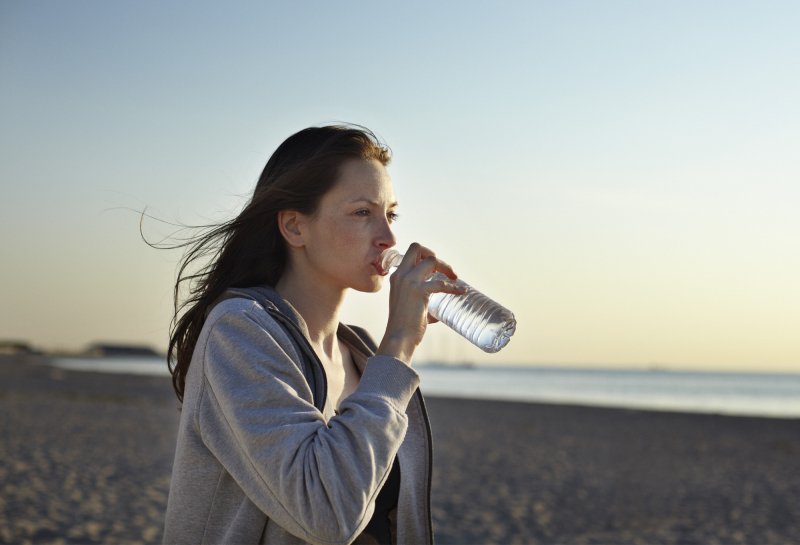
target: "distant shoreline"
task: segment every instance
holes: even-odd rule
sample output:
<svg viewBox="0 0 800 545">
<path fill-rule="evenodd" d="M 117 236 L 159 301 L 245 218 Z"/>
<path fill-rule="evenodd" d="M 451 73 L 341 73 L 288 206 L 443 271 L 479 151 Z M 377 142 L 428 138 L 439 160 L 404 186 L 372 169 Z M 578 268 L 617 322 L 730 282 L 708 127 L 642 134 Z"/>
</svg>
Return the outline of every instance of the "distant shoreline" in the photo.
<svg viewBox="0 0 800 545">
<path fill-rule="evenodd" d="M 671 372 L 593 369 L 581 370 L 550 367 L 456 366 L 423 364 L 415 367 L 422 377 L 421 390 L 429 397 L 535 403 L 551 405 L 606 408 L 696 414 L 717 414 L 786 419 L 800 419 L 800 375 Z M 105 358 L 26 356 L 27 361 L 42 363 L 67 370 L 103 374 L 169 377 L 166 360 L 159 357 L 134 358 L 130 357 Z M 780 387 L 781 398 L 769 399 L 770 388 Z M 738 399 L 737 389 L 756 392 L 748 398 Z M 707 394 L 700 388 L 706 383 Z M 638 388 L 653 389 L 653 393 Z"/>
</svg>

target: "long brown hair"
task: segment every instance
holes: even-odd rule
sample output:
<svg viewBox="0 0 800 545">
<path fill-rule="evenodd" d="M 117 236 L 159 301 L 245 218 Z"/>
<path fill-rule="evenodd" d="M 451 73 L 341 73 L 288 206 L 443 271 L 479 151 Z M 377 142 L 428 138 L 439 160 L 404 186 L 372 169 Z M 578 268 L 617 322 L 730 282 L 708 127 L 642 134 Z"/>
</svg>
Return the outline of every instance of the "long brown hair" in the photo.
<svg viewBox="0 0 800 545">
<path fill-rule="evenodd" d="M 304 129 L 285 140 L 270 157 L 259 179 L 251 199 L 238 216 L 224 223 L 203 227 L 200 235 L 169 248 L 187 248 L 179 267 L 174 292 L 174 308 L 168 353 L 168 364 L 177 398 L 182 401 L 186 377 L 195 347 L 209 309 L 225 290 L 231 287 L 246 287 L 260 285 L 275 285 L 285 270 L 288 251 L 277 224 L 277 213 L 283 210 L 295 210 L 305 214 L 314 214 L 323 195 L 337 182 L 340 165 L 351 159 L 375 159 L 387 166 L 391 157 L 389 149 L 367 128 L 351 125 L 330 125 Z M 188 296 L 182 302 L 180 296 L 183 286 L 188 285 Z M 188 271 L 205 262 L 195 274 Z"/>
</svg>

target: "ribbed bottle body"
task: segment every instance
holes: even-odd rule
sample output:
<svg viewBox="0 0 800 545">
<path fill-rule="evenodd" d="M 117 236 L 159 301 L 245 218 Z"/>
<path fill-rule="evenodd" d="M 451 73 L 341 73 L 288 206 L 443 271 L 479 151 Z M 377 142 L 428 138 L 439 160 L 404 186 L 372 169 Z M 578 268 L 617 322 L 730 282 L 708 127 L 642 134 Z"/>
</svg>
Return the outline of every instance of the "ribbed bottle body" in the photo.
<svg viewBox="0 0 800 545">
<path fill-rule="evenodd" d="M 429 297 L 428 311 L 432 316 L 453 329 L 474 344 L 486 352 L 493 353 L 498 351 L 507 345 L 516 328 L 516 321 L 512 312 L 481 293 L 462 280 L 458 280 L 459 284 L 466 288 L 466 292 L 461 295 L 442 293 L 434 293 Z M 434 276 L 440 275 L 445 276 L 437 272 Z"/>
</svg>

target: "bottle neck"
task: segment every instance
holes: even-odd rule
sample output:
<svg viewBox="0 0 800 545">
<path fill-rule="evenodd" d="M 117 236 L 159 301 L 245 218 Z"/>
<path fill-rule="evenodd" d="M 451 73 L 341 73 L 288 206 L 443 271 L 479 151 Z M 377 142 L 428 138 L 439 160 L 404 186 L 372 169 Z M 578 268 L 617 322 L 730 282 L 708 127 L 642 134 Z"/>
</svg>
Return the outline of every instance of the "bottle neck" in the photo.
<svg viewBox="0 0 800 545">
<path fill-rule="evenodd" d="M 391 248 L 384 252 L 381 258 L 381 266 L 384 271 L 388 271 L 398 266 L 401 262 L 404 256 L 397 249 Z"/>
</svg>

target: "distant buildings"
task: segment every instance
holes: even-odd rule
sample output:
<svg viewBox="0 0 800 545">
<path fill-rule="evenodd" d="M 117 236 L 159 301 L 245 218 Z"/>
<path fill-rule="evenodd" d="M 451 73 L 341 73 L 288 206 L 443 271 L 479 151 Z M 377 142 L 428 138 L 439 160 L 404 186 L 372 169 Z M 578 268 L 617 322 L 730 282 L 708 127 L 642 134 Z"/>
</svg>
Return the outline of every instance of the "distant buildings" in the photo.
<svg viewBox="0 0 800 545">
<path fill-rule="evenodd" d="M 162 355 L 149 346 L 136 345 L 96 343 L 89 346 L 85 353 L 86 356 L 99 357 L 158 357 Z"/>
<path fill-rule="evenodd" d="M 161 353 L 146 345 L 132 345 L 117 343 L 93 343 L 84 350 L 75 352 L 58 350 L 50 351 L 44 351 L 33 347 L 29 342 L 12 339 L 0 339 L 0 355 L 20 356 L 37 355 L 44 355 L 73 357 L 77 356 L 82 357 L 162 357 Z"/>
<path fill-rule="evenodd" d="M 0 355 L 12 355 L 16 356 L 23 355 L 33 355 L 40 354 L 40 351 L 34 349 L 31 345 L 26 342 L 17 340 L 0 340 Z"/>
<path fill-rule="evenodd" d="M 98 342 L 91 344 L 83 350 L 65 350 L 61 349 L 47 350 L 36 348 L 28 342 L 16 339 L 0 339 L 0 356 L 41 356 L 75 358 L 110 358 L 119 357 L 136 358 L 165 357 L 165 355 L 149 346 L 142 345 L 102 342 Z"/>
</svg>

